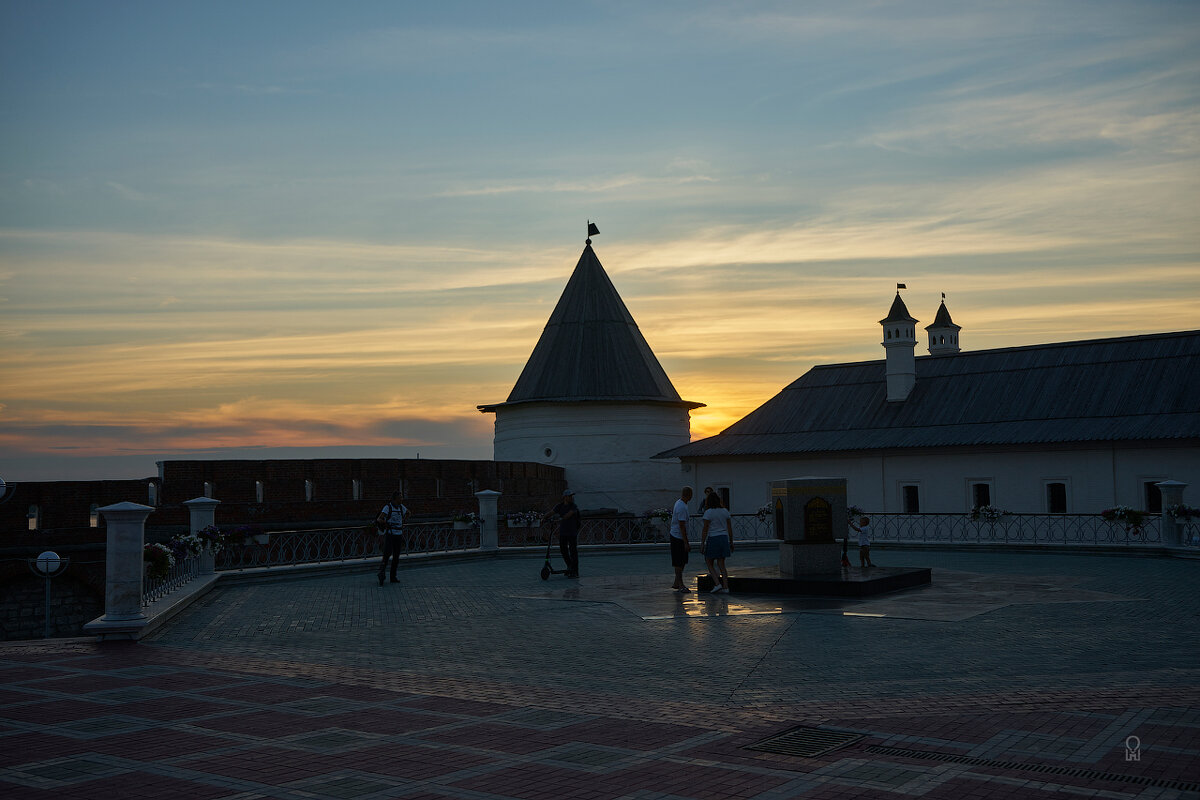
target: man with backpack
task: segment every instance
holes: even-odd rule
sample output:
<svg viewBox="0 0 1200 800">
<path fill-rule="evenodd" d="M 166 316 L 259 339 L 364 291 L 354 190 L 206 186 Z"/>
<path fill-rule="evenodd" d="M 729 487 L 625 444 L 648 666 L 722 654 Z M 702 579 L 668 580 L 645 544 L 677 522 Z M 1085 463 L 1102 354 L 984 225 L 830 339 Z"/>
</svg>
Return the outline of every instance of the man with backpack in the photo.
<svg viewBox="0 0 1200 800">
<path fill-rule="evenodd" d="M 378 574 L 379 586 L 384 586 L 385 574 L 390 557 L 390 581 L 394 583 L 398 582 L 397 573 L 400 555 L 404 551 L 405 543 L 403 532 L 403 522 L 409 511 L 402 503 L 403 497 L 402 492 L 397 490 L 392 495 L 390 502 L 383 507 L 376 519 L 376 527 L 383 539 L 382 546 L 383 555 Z"/>
</svg>

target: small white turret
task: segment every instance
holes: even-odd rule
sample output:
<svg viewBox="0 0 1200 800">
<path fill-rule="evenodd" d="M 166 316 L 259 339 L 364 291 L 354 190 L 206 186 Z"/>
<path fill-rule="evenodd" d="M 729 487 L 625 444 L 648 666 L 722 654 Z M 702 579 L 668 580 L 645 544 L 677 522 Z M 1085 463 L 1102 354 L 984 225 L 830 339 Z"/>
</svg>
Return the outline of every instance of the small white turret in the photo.
<svg viewBox="0 0 1200 800">
<path fill-rule="evenodd" d="M 915 384 L 915 349 L 917 342 L 915 335 L 915 326 L 918 321 L 910 315 L 899 293 L 899 288 L 905 288 L 903 284 L 899 284 L 895 298 L 887 317 L 880 321 L 884 336 L 882 344 L 886 353 L 886 366 L 887 398 L 888 402 L 901 402 L 907 399 Z"/>
<path fill-rule="evenodd" d="M 929 343 L 928 348 L 930 355 L 940 355 L 955 354 L 960 352 L 959 337 L 960 326 L 956 325 L 951 318 L 945 303 L 945 294 L 943 293 L 941 303 L 933 323 L 926 327 Z"/>
</svg>

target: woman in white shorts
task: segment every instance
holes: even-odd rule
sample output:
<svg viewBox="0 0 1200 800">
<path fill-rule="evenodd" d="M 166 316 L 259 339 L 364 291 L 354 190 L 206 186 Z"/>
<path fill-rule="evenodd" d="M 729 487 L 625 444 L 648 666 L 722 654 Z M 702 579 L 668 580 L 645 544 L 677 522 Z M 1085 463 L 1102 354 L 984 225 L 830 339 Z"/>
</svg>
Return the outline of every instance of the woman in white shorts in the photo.
<svg viewBox="0 0 1200 800">
<path fill-rule="evenodd" d="M 712 593 L 729 593 L 728 578 L 725 562 L 726 558 L 732 554 L 731 513 L 723 507 L 720 494 L 714 491 L 708 498 L 703 516 L 703 525 L 701 537 L 701 547 L 709 572 L 713 579 L 714 585 Z"/>
</svg>

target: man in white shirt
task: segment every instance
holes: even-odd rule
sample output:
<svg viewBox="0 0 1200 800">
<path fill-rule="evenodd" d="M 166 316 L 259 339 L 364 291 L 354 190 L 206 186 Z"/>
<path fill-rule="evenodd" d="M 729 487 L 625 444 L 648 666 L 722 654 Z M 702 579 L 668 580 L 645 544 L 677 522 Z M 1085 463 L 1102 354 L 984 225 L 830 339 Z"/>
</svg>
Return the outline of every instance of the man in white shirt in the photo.
<svg viewBox="0 0 1200 800">
<path fill-rule="evenodd" d="M 687 504 L 692 496 L 692 488 L 684 486 L 681 492 L 681 498 L 675 502 L 669 528 L 672 565 L 675 573 L 674 591 L 684 593 L 690 591 L 683 579 L 683 570 L 687 563 L 690 550 L 687 527 L 689 516 Z"/>
</svg>

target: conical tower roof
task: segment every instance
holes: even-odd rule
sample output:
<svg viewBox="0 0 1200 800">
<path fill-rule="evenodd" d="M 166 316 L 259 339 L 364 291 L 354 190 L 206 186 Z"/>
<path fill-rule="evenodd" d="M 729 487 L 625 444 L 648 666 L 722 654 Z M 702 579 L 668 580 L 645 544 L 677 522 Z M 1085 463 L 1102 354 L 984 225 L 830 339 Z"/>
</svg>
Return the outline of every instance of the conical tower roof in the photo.
<svg viewBox="0 0 1200 800">
<path fill-rule="evenodd" d="M 582 254 L 530 357 L 505 403 L 479 406 L 481 411 L 492 411 L 501 406 L 532 402 L 578 402 L 587 401 L 671 403 L 695 409 L 704 405 L 682 400 L 655 356 L 589 244 Z"/>
<path fill-rule="evenodd" d="M 910 315 L 900 295 L 898 290 L 896 296 L 886 318 L 880 321 L 880 325 L 891 322 L 909 322 L 914 323 L 918 321 Z"/>
<path fill-rule="evenodd" d="M 962 329 L 954 323 L 943 298 L 936 314 L 934 322 L 930 325 L 926 326 L 926 330 L 944 327 L 958 329 Z"/>
</svg>

